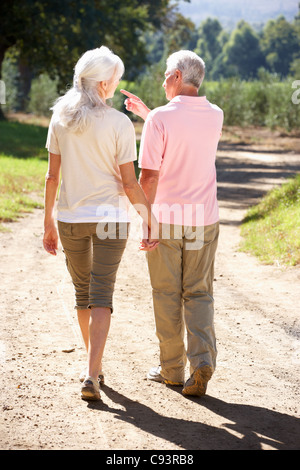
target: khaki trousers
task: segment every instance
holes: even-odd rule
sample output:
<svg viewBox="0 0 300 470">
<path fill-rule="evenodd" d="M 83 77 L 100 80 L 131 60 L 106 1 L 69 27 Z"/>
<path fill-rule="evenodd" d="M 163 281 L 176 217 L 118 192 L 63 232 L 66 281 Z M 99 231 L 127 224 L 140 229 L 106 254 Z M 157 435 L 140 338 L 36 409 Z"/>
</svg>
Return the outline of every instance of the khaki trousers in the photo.
<svg viewBox="0 0 300 470">
<path fill-rule="evenodd" d="M 101 223 L 67 223 L 58 221 L 58 226 L 60 238 L 65 255 L 67 268 L 71 276 L 75 291 L 75 296 L 76 300 L 75 309 L 83 309 L 99 307 L 108 307 L 113 313 L 113 295 L 117 272 L 125 249 L 128 235 L 128 223 L 117 223 L 119 222 L 109 224 Z"/>
<path fill-rule="evenodd" d="M 160 237 L 160 243 L 156 249 L 147 253 L 148 264 L 153 296 L 153 303 L 157 337 L 159 338 L 161 374 L 164 378 L 176 382 L 183 382 L 186 357 L 189 361 L 191 375 L 195 369 L 206 364 L 215 369 L 217 352 L 214 325 L 214 305 L 213 292 L 214 264 L 219 232 L 219 223 L 202 228 L 202 239 L 195 242 L 194 250 L 191 240 L 192 227 L 172 226 L 161 225 L 160 230 L 165 232 Z M 185 330 L 187 342 L 186 349 L 184 342 Z M 169 231 L 169 236 L 164 235 Z"/>
</svg>

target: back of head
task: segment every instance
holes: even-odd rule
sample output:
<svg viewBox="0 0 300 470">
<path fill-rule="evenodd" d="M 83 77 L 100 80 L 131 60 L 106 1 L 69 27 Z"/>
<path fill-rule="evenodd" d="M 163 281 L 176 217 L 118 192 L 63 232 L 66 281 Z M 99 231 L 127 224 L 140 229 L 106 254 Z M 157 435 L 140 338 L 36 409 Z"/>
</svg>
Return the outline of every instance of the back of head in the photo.
<svg viewBox="0 0 300 470">
<path fill-rule="evenodd" d="M 191 51 L 185 50 L 181 50 L 170 55 L 167 60 L 167 71 L 172 72 L 177 69 L 182 72 L 182 79 L 185 84 L 189 84 L 199 89 L 203 81 L 205 74 L 205 64 L 203 60 L 195 53 Z"/>
<path fill-rule="evenodd" d="M 110 79 L 115 75 L 121 76 L 124 72 L 124 66 L 120 58 L 114 54 L 105 46 L 100 46 L 102 47 L 87 51 L 87 52 L 82 55 L 75 66 L 73 83 L 76 88 L 80 90 L 87 90 L 94 87 L 95 83 Z"/>
<path fill-rule="evenodd" d="M 109 81 L 115 77 L 120 78 L 124 72 L 124 66 L 122 60 L 105 46 L 85 52 L 80 58 L 75 66 L 73 81 L 73 86 L 65 95 L 58 99 L 52 109 L 59 114 L 60 122 L 66 127 L 74 132 L 82 132 L 88 125 L 92 114 L 106 108 L 105 99 L 99 95 L 99 83 L 103 81 Z"/>
</svg>

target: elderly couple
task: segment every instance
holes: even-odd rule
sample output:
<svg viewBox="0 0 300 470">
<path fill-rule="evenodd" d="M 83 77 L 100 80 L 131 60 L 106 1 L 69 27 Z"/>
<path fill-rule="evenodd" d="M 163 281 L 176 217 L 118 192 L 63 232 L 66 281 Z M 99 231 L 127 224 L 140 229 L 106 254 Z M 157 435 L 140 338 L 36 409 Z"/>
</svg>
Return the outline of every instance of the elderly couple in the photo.
<svg viewBox="0 0 300 470">
<path fill-rule="evenodd" d="M 148 371 L 148 379 L 166 384 L 183 386 L 182 394 L 200 396 L 205 395 L 207 384 L 216 366 L 216 345 L 214 327 L 213 275 L 219 228 L 215 160 L 223 122 L 223 111 L 204 97 L 197 94 L 204 77 L 205 65 L 201 58 L 191 51 L 179 51 L 169 56 L 163 86 L 169 103 L 152 111 L 136 96 L 124 90 L 126 108 L 144 119 L 139 158 L 141 173 L 139 183 L 136 178 L 133 163 L 136 159 L 135 131 L 132 123 L 126 115 L 107 105 L 106 100 L 112 98 L 124 71 L 122 60 L 103 45 L 82 55 L 75 67 L 73 87 L 54 104 L 46 146 L 49 153 L 49 164 L 45 185 L 44 248 L 51 254 L 56 255 L 59 235 L 75 291 L 78 319 L 88 356 L 88 364 L 81 376 L 81 397 L 86 400 L 100 400 L 100 386 L 103 382 L 102 359 L 113 310 L 112 300 L 116 275 L 126 245 L 129 223 L 127 206 L 120 204 L 120 197 L 130 202 L 139 213 L 144 227 L 149 228 L 139 247 L 146 252 L 152 289 L 155 320 L 160 352 L 160 364 Z M 57 210 L 58 232 L 54 218 L 54 209 L 61 173 L 62 178 Z M 190 367 L 190 377 L 184 381 L 186 357 Z M 184 334 L 186 330 L 187 344 L 185 349 Z"/>
</svg>

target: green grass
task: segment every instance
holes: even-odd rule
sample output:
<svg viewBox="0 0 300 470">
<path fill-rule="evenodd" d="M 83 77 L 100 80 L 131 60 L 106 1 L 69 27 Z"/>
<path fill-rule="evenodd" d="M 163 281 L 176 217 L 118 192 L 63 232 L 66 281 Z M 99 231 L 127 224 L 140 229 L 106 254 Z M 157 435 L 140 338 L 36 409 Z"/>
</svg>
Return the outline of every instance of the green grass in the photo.
<svg viewBox="0 0 300 470">
<path fill-rule="evenodd" d="M 5 155 L 0 153 L 0 222 L 8 222 L 15 221 L 23 212 L 30 212 L 33 208 L 41 206 L 40 202 L 34 199 L 33 193 L 40 197 L 42 196 L 45 179 L 45 175 L 47 171 L 47 161 L 36 158 L 21 159 Z"/>
<path fill-rule="evenodd" d="M 249 209 L 243 222 L 241 232 L 244 239 L 241 244 L 241 249 L 256 256 L 263 262 L 267 264 L 276 264 L 289 266 L 293 266 L 300 263 L 300 173 L 293 178 L 289 180 L 280 187 L 273 189 L 263 198 L 259 204 Z"/>
<path fill-rule="evenodd" d="M 47 128 L 40 126 L 21 123 L 4 121 L 0 123 L 0 133 L 1 137 L 0 144 L 0 222 L 9 222 L 14 221 L 24 213 L 29 212 L 34 208 L 41 205 L 38 199 L 42 197 L 47 167 L 47 151 L 45 147 Z"/>
<path fill-rule="evenodd" d="M 45 146 L 47 135 L 47 128 L 42 126 L 22 123 L 14 121 L 0 121 L 0 153 L 20 158 L 27 158 L 36 157 L 47 160 L 48 155 Z"/>
</svg>

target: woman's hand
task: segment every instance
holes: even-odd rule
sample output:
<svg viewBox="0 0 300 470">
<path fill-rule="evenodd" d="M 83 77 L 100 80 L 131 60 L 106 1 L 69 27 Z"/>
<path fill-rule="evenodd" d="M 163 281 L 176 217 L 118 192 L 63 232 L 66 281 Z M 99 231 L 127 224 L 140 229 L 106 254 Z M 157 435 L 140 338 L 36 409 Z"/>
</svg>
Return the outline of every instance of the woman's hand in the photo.
<svg viewBox="0 0 300 470">
<path fill-rule="evenodd" d="M 48 253 L 54 255 L 54 256 L 57 254 L 56 251 L 58 248 L 58 232 L 54 222 L 52 222 L 46 226 L 45 227 L 44 231 L 43 244 L 44 248 Z"/>
<path fill-rule="evenodd" d="M 143 251 L 151 251 L 155 249 L 159 244 L 159 225 L 153 215 L 152 220 L 151 230 L 144 222 L 143 227 L 143 238 L 140 244 L 139 250 Z"/>
<path fill-rule="evenodd" d="M 43 245 L 46 251 L 52 255 L 56 255 L 56 253 L 58 242 L 58 234 L 53 215 L 60 179 L 61 157 L 59 154 L 54 154 L 49 151 L 48 167 L 48 171 L 46 175 L 45 186 L 45 199 L 44 222 L 44 230 Z"/>
<path fill-rule="evenodd" d="M 140 117 L 144 120 L 146 120 L 147 116 L 150 111 L 150 109 L 144 104 L 142 100 L 135 95 L 125 90 L 121 89 L 120 92 L 127 96 L 129 98 L 125 100 L 125 105 L 127 110 L 132 112 Z"/>
<path fill-rule="evenodd" d="M 140 251 L 151 251 L 155 249 L 156 249 L 159 244 L 159 241 L 157 240 L 151 240 L 151 241 L 147 239 L 143 239 L 141 243 L 140 244 Z"/>
</svg>

